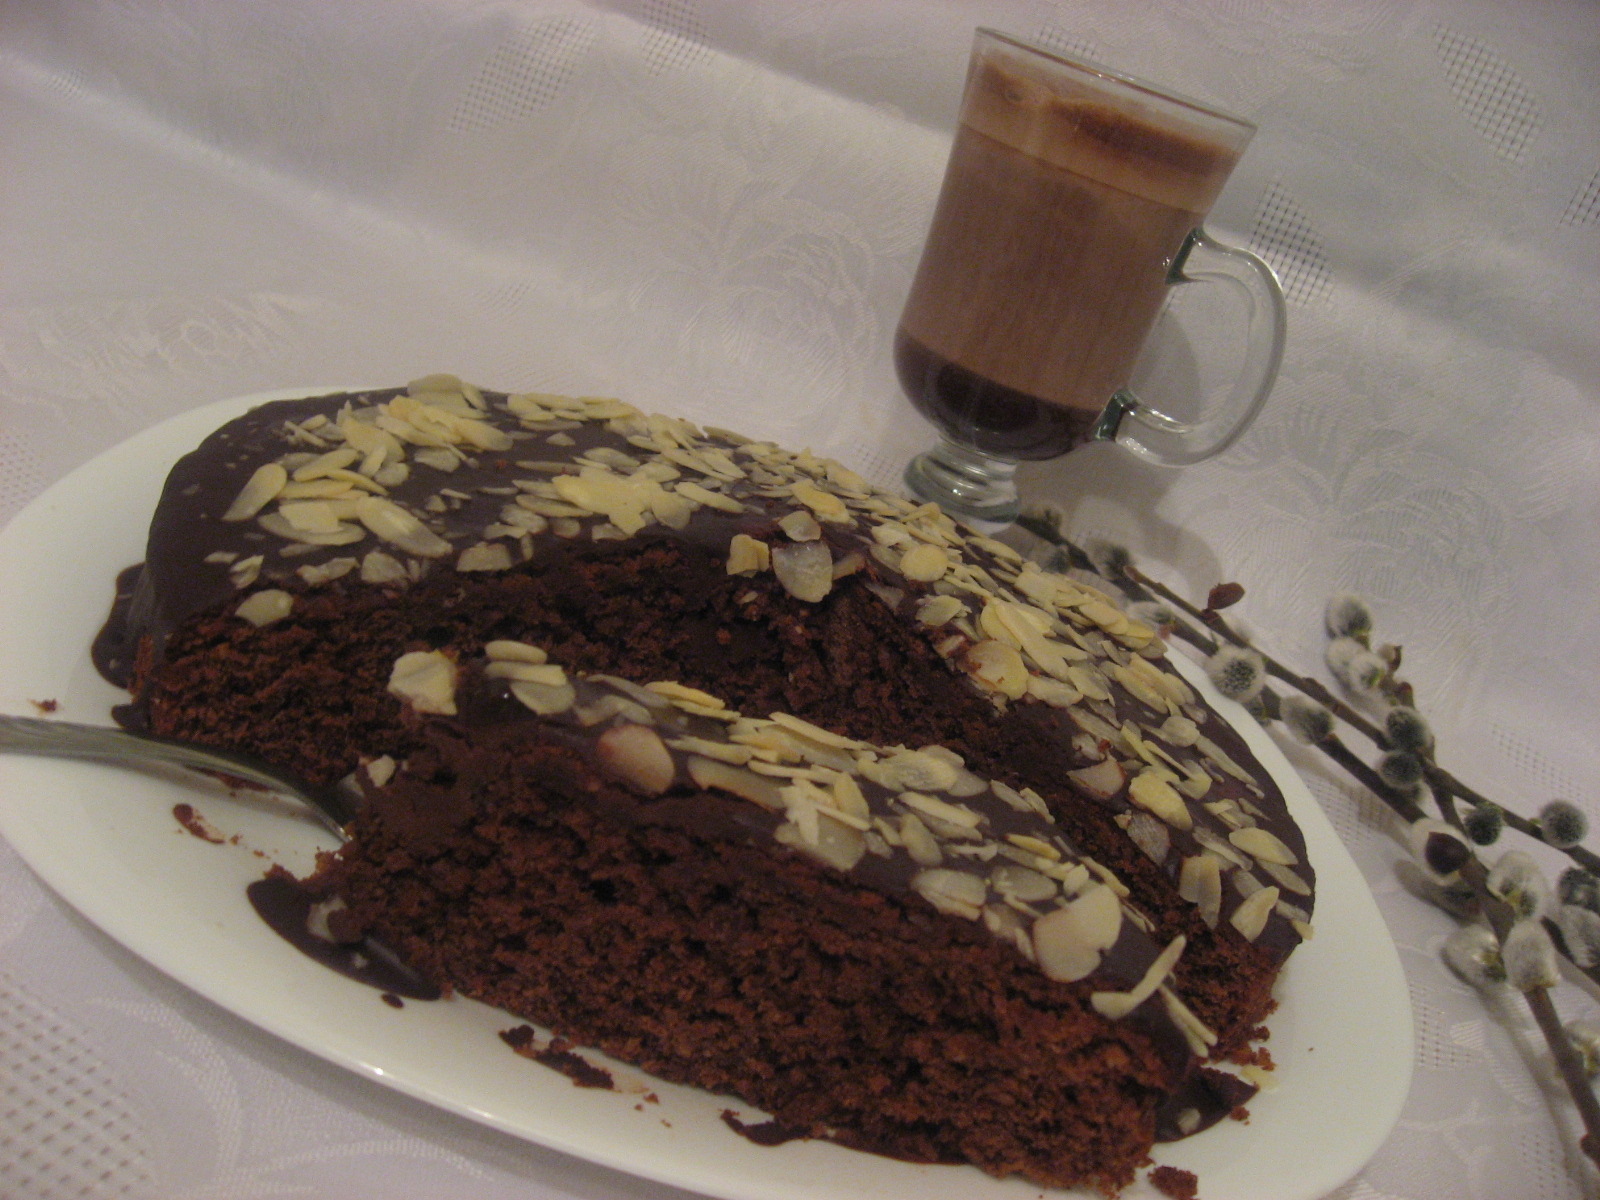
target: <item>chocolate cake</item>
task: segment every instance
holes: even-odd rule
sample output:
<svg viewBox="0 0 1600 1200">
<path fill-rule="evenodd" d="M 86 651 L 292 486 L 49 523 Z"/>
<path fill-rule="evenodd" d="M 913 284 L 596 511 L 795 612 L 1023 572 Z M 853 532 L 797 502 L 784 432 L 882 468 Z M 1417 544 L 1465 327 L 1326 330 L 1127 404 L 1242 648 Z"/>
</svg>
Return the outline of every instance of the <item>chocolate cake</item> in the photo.
<svg viewBox="0 0 1600 1200">
<path fill-rule="evenodd" d="M 815 456 L 600 399 L 487 393 L 443 375 L 396 389 L 269 403 L 228 424 L 174 466 L 152 525 L 146 560 L 97 647 L 102 669 L 133 691 L 125 717 L 158 732 L 248 751 L 325 783 L 354 775 L 367 796 L 347 842 L 307 883 L 334 939 L 380 938 L 424 976 L 667 1078 L 742 1097 L 797 1133 L 917 1161 L 960 1162 L 1053 1185 L 1125 1186 L 1156 1140 L 1189 1134 L 1237 1105 L 1244 1085 L 1205 1064 L 1241 1051 L 1270 1010 L 1277 971 L 1309 929 L 1314 877 L 1278 790 L 1239 740 L 1164 661 L 1161 640 L 1088 584 L 1044 572 L 1011 549 Z"/>
</svg>

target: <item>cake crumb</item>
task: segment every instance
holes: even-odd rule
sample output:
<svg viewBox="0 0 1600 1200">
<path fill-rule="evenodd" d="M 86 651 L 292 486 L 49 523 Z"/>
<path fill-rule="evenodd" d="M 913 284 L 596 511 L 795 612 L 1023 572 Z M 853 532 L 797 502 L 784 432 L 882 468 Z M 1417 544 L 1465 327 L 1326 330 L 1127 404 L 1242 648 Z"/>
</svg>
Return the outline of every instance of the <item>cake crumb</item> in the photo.
<svg viewBox="0 0 1600 1200">
<path fill-rule="evenodd" d="M 52 698 L 48 698 L 44 700 L 30 700 L 29 702 L 41 716 L 45 716 L 53 714 L 58 710 L 59 706 L 58 701 Z"/>
<path fill-rule="evenodd" d="M 193 806 L 186 803 L 179 803 L 172 808 L 173 816 L 184 829 L 196 838 L 214 844 L 223 844 L 227 839 L 210 827 Z"/>
<path fill-rule="evenodd" d="M 1194 1173 L 1169 1166 L 1158 1166 L 1151 1171 L 1149 1180 L 1156 1189 L 1173 1200 L 1198 1200 L 1198 1179 Z"/>
<path fill-rule="evenodd" d="M 565 1038 L 555 1037 L 542 1047 L 538 1045 L 534 1032 L 531 1027 L 524 1025 L 500 1033 L 501 1039 L 517 1053 L 563 1074 L 577 1087 L 615 1090 L 615 1082 L 610 1072 L 589 1062 L 573 1049 L 573 1044 Z"/>
<path fill-rule="evenodd" d="M 1266 1071 L 1274 1070 L 1274 1062 L 1270 1051 L 1266 1046 L 1260 1045 L 1244 1044 L 1227 1056 L 1228 1061 L 1238 1066 L 1254 1066 Z M 1252 1040 L 1260 1040 L 1258 1035 L 1263 1031 L 1257 1030 L 1252 1032 Z"/>
</svg>

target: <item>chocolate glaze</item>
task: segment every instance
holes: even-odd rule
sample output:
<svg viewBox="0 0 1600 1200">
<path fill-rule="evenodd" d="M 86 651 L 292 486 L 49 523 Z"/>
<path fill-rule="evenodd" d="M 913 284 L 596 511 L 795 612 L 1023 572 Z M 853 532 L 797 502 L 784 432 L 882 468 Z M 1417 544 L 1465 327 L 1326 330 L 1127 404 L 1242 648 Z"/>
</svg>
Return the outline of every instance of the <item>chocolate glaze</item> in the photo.
<svg viewBox="0 0 1600 1200">
<path fill-rule="evenodd" d="M 161 659 L 168 636 L 187 619 L 225 607 L 260 589 L 277 588 L 295 594 L 313 593 L 298 572 L 383 546 L 370 536 L 352 547 L 287 544 L 252 521 L 221 520 L 257 467 L 303 445 L 284 433 L 318 417 L 336 418 L 342 410 L 368 412 L 404 391 L 386 389 L 267 404 L 224 426 L 173 467 L 151 528 L 146 561 L 135 582 L 126 571 L 119 583 L 119 602 L 97 642 L 97 662 L 114 682 L 136 661 L 135 689 Z M 473 546 L 494 523 L 520 479 L 551 477 L 520 465 L 528 460 L 575 459 L 598 448 L 647 458 L 638 446 L 599 420 L 567 422 L 556 431 L 566 444 L 555 446 L 523 429 L 501 407 L 505 397 L 490 392 L 486 415 L 518 439 L 510 450 L 472 455 L 448 473 L 417 465 L 404 482 L 389 487 L 386 498 L 419 515 L 454 548 Z M 782 544 L 775 521 L 803 506 L 747 479 L 724 488 L 744 505 L 737 515 L 701 506 L 681 531 L 650 525 L 626 544 L 640 549 L 657 539 L 679 540 L 723 558 L 735 534 Z M 1234 729 L 1207 711 L 1199 725 L 1203 734 L 1265 785 L 1262 796 L 1252 794 L 1221 771 L 1207 802 L 1234 795 L 1259 809 L 1259 822 L 1297 855 L 1299 875 L 1313 879 L 1300 833 Z M 879 587 L 879 596 L 915 628 L 917 607 L 931 592 L 875 556 L 871 522 L 857 515 L 850 524 L 822 523 L 821 534 L 836 563 L 856 556 L 862 563 L 857 575 Z M 1037 727 L 1045 771 L 1059 777 L 1063 749 L 1080 730 L 1067 713 L 1025 697 L 1009 705 L 1010 718 Z M 997 544 L 969 535 L 960 553 L 1002 597 L 1018 598 L 1002 581 L 1009 565 Z M 1274 913 L 1255 943 L 1278 959 L 1285 957 L 1301 939 L 1289 920 Z M 526 540 L 533 562 L 570 551 L 574 543 L 548 529 Z M 1159 721 L 1166 715 L 1120 690 L 1114 697 L 1117 720 Z M 1182 859 L 1200 848 L 1190 832 L 1174 829 L 1164 869 L 1175 879 Z M 264 556 L 260 572 L 246 590 L 234 585 L 229 566 L 256 554 Z M 747 464 L 742 438 L 708 432 L 702 443 Z M 1197 803 L 1188 804 L 1196 825 L 1225 840 L 1231 829 Z M 425 577 L 449 577 L 452 559 L 409 559 L 411 570 Z M 1242 898 L 1229 887 L 1224 898 L 1224 917 Z M 1131 810 L 1126 797 L 1108 802 L 1114 813 Z M 1310 896 L 1285 896 L 1309 914 Z M 137 694 L 130 722 L 143 719 Z M 435 511 L 442 488 L 449 491 L 443 511 Z M 1069 750 L 1070 766 L 1091 762 Z M 328 450 L 327 444 L 303 448 L 308 456 Z M 348 574 L 332 587 L 358 586 Z"/>
<path fill-rule="evenodd" d="M 1177 1141 L 1209 1128 L 1224 1118 L 1234 1114 L 1256 1095 L 1258 1089 L 1237 1076 L 1208 1067 L 1201 1067 L 1191 1073 L 1180 1090 L 1166 1100 L 1158 1110 L 1156 1141 L 1161 1142 Z M 1186 1127 L 1179 1124 L 1179 1117 L 1187 1111 L 1193 1115 Z"/>
<path fill-rule="evenodd" d="M 130 619 L 133 597 L 143 574 L 142 564 L 122 569 L 116 578 L 113 602 L 107 620 L 91 645 L 91 659 L 100 676 L 118 686 L 127 687 L 131 681 L 137 644 L 138 632 L 131 627 Z"/>
</svg>

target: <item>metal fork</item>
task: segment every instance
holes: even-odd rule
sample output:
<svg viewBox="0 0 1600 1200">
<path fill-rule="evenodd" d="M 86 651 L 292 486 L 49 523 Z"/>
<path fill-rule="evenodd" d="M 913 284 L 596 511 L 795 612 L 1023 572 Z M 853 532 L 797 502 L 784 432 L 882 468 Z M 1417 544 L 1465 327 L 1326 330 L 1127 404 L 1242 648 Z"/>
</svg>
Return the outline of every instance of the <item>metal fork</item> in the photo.
<svg viewBox="0 0 1600 1200">
<path fill-rule="evenodd" d="M 346 838 L 345 828 L 354 817 L 358 798 L 353 783 L 346 782 L 329 787 L 313 786 L 292 772 L 245 754 L 122 729 L 0 714 L 0 751 L 99 762 L 134 767 L 156 764 L 174 765 L 213 775 L 221 775 L 253 784 L 302 802 L 341 841 Z"/>
</svg>

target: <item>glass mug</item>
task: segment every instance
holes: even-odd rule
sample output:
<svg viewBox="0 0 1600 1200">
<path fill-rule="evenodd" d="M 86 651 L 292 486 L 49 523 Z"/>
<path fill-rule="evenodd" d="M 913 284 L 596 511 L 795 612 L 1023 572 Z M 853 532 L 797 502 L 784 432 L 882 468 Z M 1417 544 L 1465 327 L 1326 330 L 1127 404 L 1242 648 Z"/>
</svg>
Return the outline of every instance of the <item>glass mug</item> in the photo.
<svg viewBox="0 0 1600 1200">
<path fill-rule="evenodd" d="M 912 404 L 944 434 L 940 445 L 912 460 L 905 478 L 913 492 L 959 517 L 989 525 L 1009 523 L 1019 512 L 1013 476 L 1021 460 L 1054 458 L 1091 441 L 1114 441 L 1148 459 L 1170 465 L 1191 464 L 1225 450 L 1253 419 L 1275 380 L 1283 349 L 1286 305 L 1270 268 L 1254 254 L 1213 240 L 1200 225 L 1256 128 L 1245 121 L 1129 77 L 1049 52 L 995 31 L 979 29 L 973 46 L 960 120 L 931 228 L 895 338 L 895 366 Z M 1226 282 L 1241 291 L 1248 307 L 1244 357 L 1230 393 L 1191 424 L 1150 408 L 1127 389 L 1128 377 L 1173 285 L 1197 281 Z"/>
</svg>

